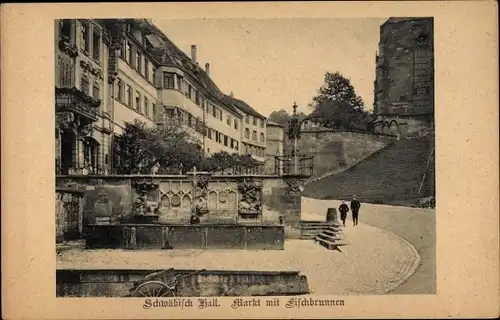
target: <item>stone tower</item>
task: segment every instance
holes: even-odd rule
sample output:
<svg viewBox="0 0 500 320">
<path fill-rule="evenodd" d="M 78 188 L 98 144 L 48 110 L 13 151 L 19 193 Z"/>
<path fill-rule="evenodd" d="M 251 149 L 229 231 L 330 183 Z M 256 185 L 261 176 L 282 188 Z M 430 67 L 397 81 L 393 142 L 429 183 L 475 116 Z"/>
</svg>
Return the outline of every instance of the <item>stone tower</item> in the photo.
<svg viewBox="0 0 500 320">
<path fill-rule="evenodd" d="M 378 122 L 384 129 L 378 130 L 389 130 L 388 126 L 397 126 L 397 131 L 406 135 L 417 135 L 423 131 L 433 131 L 434 121 L 434 51 L 433 18 L 389 18 L 380 28 L 380 39 L 378 51 L 376 58 L 376 79 L 374 85 L 374 113 L 377 117 Z"/>
</svg>

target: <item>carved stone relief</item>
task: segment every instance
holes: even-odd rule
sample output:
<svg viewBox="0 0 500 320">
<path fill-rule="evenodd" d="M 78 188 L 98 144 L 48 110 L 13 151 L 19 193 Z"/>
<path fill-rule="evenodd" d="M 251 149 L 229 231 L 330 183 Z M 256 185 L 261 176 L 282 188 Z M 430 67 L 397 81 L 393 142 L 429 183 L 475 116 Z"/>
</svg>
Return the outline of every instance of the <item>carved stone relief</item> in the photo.
<svg viewBox="0 0 500 320">
<path fill-rule="evenodd" d="M 167 215 L 172 214 L 173 217 L 175 212 L 184 212 L 188 213 L 191 212 L 192 200 L 190 185 L 190 181 L 181 181 L 172 181 L 162 182 L 159 188 L 160 198 L 161 199 L 160 206 L 160 213 Z"/>
<path fill-rule="evenodd" d="M 302 195 L 303 190 L 303 186 L 305 182 L 305 180 L 301 179 L 285 179 L 286 186 L 287 186 L 286 190 L 286 194 L 292 196 L 298 196 Z"/>
<path fill-rule="evenodd" d="M 257 180 L 253 179 L 245 179 L 238 181 L 237 187 L 239 192 L 240 197 L 238 205 L 238 211 L 240 215 L 257 215 L 261 213 L 262 209 L 262 181 Z"/>
<path fill-rule="evenodd" d="M 134 204 L 133 209 L 135 215 L 154 215 L 158 214 L 159 205 L 158 196 L 158 183 L 153 181 L 148 181 L 145 180 L 141 181 L 136 181 L 131 184 L 136 189 L 136 200 Z"/>
</svg>

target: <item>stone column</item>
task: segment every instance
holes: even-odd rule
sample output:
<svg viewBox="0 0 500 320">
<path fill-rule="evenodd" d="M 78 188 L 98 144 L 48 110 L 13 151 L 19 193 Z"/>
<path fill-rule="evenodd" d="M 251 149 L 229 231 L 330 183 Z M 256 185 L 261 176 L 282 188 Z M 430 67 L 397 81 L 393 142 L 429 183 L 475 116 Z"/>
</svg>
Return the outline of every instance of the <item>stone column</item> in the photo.
<svg viewBox="0 0 500 320">
<path fill-rule="evenodd" d="M 283 178 L 284 182 L 284 186 L 281 190 L 279 198 L 280 206 L 284 212 L 285 232 L 285 238 L 300 239 L 301 203 L 301 199 L 303 190 L 304 178 L 297 176 L 286 176 Z"/>
</svg>

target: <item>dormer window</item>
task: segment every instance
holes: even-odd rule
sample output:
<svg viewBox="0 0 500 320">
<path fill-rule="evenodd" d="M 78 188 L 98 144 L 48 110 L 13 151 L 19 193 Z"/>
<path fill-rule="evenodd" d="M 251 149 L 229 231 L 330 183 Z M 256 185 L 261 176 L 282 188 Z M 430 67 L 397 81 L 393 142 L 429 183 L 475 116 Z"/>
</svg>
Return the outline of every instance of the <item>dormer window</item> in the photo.
<svg viewBox="0 0 500 320">
<path fill-rule="evenodd" d="M 164 78 L 163 88 L 166 89 L 174 89 L 174 83 L 175 85 L 174 78 L 174 74 L 169 72 L 163 72 Z"/>
</svg>

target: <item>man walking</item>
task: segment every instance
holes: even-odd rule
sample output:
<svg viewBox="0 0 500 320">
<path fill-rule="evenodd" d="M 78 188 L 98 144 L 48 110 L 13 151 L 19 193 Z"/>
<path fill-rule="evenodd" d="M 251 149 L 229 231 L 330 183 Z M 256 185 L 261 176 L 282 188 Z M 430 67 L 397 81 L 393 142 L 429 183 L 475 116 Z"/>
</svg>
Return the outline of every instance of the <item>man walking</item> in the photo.
<svg viewBox="0 0 500 320">
<path fill-rule="evenodd" d="M 345 226 L 345 222 L 349 208 L 347 204 L 346 204 L 344 200 L 342 200 L 340 207 L 339 205 L 340 217 L 341 218 L 344 228 Z"/>
<path fill-rule="evenodd" d="M 353 224 L 355 227 L 358 223 L 358 218 L 359 210 L 361 205 L 359 201 L 357 200 L 356 195 L 353 195 L 353 198 L 351 202 L 351 208 L 353 220 Z"/>
</svg>

